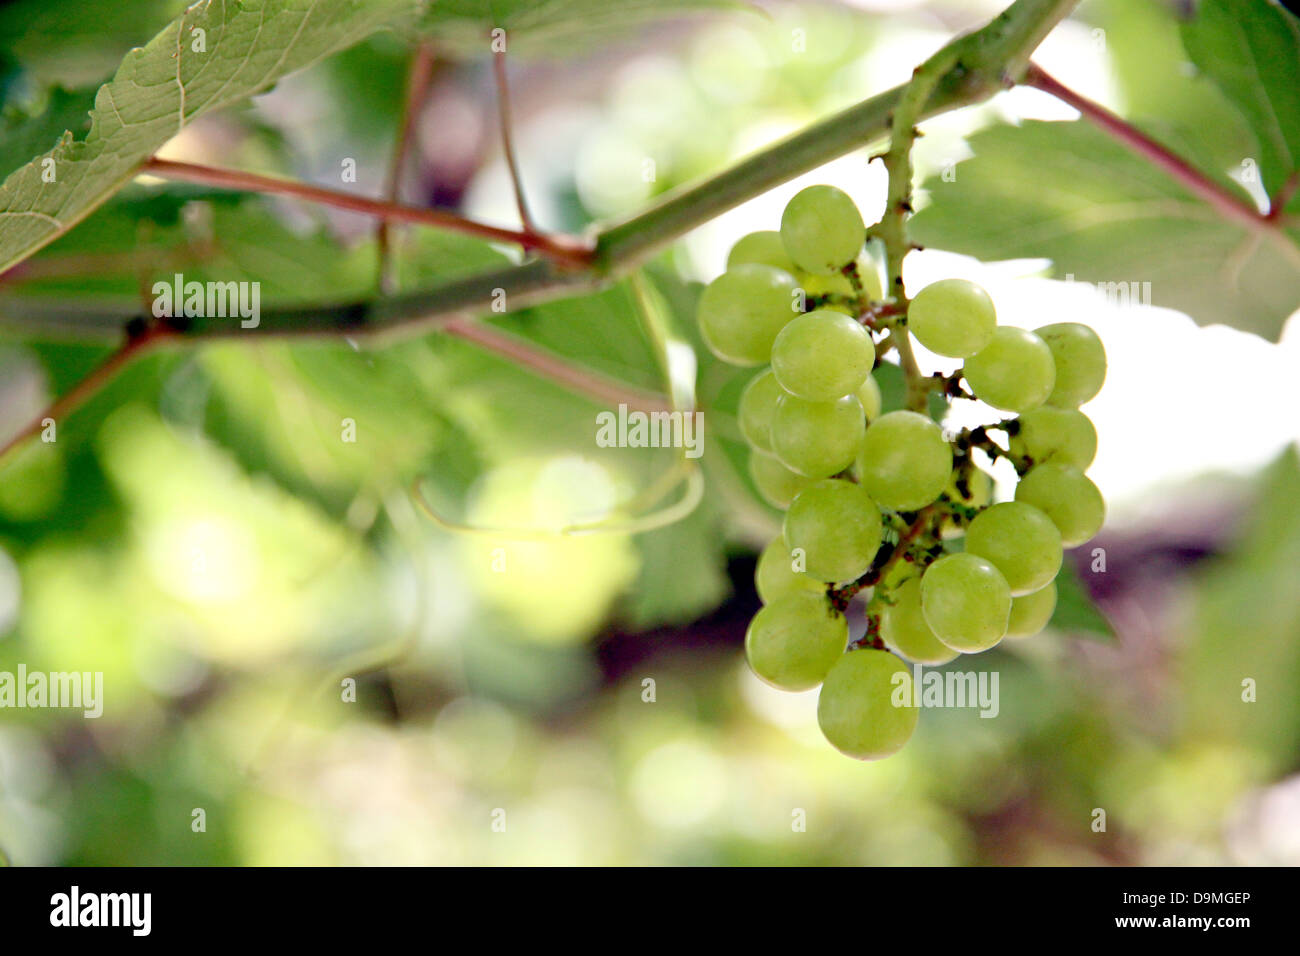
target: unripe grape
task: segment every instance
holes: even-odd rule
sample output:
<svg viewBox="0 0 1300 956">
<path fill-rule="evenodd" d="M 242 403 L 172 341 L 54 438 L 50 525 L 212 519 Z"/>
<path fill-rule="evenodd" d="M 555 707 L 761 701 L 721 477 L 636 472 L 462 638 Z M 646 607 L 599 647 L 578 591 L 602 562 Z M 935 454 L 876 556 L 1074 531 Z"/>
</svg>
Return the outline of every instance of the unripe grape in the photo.
<svg viewBox="0 0 1300 956">
<path fill-rule="evenodd" d="M 1057 588 L 1054 581 L 1045 587 L 1030 594 L 1013 598 L 1007 634 L 1007 638 L 1022 638 L 1032 636 L 1043 630 L 1049 622 L 1054 612 L 1057 600 Z"/>
<path fill-rule="evenodd" d="M 772 371 L 783 389 L 807 401 L 828 402 L 853 392 L 863 384 L 873 367 L 875 358 L 874 344 L 867 330 L 855 320 L 839 312 L 823 309 L 801 315 L 791 320 L 776 337 L 771 352 Z"/>
<path fill-rule="evenodd" d="M 984 288 L 968 280 L 953 278 L 941 280 L 923 288 L 911 301 L 907 315 L 907 326 L 921 344 L 934 353 L 948 357 L 965 358 L 972 356 L 987 346 L 992 339 L 997 326 L 995 307 Z"/>
<path fill-rule="evenodd" d="M 818 723 L 825 737 L 837 750 L 855 759 L 872 760 L 890 756 L 903 747 L 914 733 L 919 716 L 919 708 L 913 706 L 912 674 L 904 663 L 891 653 L 873 648 L 850 650 L 838 659 L 827 674 L 818 701 Z"/>
<path fill-rule="evenodd" d="M 1013 596 L 1025 595 L 1041 589 L 1054 579 L 1062 564 L 1062 543 L 1060 534 L 1050 517 L 1034 506 L 1020 500 L 995 504 L 978 514 L 969 525 L 966 536 L 966 552 L 988 559 L 1003 575 Z"/>
<path fill-rule="evenodd" d="M 910 411 L 893 411 L 880 416 L 867 430 L 857 459 L 861 482 L 873 499 L 881 506 L 900 511 L 918 510 L 936 500 L 950 480 L 952 472 L 952 452 L 938 425 L 923 415 Z"/>
<path fill-rule="evenodd" d="M 729 252 L 726 265 L 729 270 L 743 264 L 757 264 L 769 266 L 793 274 L 797 268 L 785 249 L 779 232 L 772 230 L 751 232 L 738 240 Z"/>
<path fill-rule="evenodd" d="M 1074 408 L 1088 401 L 1098 393 L 1104 382 L 1107 366 L 1104 348 L 1099 337 L 1090 327 L 1079 323 L 1057 323 L 1040 328 L 1035 331 L 1047 344 L 1053 356 L 1056 370 L 1055 384 L 1047 401 L 1052 405 Z"/>
<path fill-rule="evenodd" d="M 944 493 L 951 501 L 972 508 L 982 508 L 992 500 L 993 484 L 992 478 L 988 474 L 972 465 L 965 471 L 965 483 L 958 484 L 962 473 L 961 469 L 955 467 Z M 967 522 L 949 514 L 944 514 L 940 526 L 940 534 L 946 538 L 953 537 L 963 532 Z"/>
<path fill-rule="evenodd" d="M 921 608 L 921 578 L 913 575 L 892 591 L 894 604 L 885 606 L 881 614 L 880 632 L 882 637 L 894 650 L 907 659 L 921 664 L 936 665 L 944 664 L 958 656 L 958 652 L 940 642 L 925 620 Z"/>
<path fill-rule="evenodd" d="M 1055 380 L 1055 366 L 1051 351 L 1043 340 L 1032 332 L 1011 326 L 997 327 L 989 344 L 964 362 L 963 373 L 975 397 L 994 407 L 1006 411 L 1023 412 L 1043 404 L 1052 391 Z"/>
<path fill-rule="evenodd" d="M 873 375 L 869 375 L 862 385 L 855 393 L 862 406 L 867 423 L 873 422 L 881 415 L 883 399 L 879 385 Z"/>
<path fill-rule="evenodd" d="M 814 480 L 791 471 L 774 456 L 755 450 L 751 450 L 749 461 L 750 474 L 756 488 L 763 499 L 776 508 L 785 509 L 789 507 L 795 496 Z"/>
<path fill-rule="evenodd" d="M 783 213 L 780 232 L 785 248 L 798 267 L 810 273 L 821 274 L 836 272 L 857 257 L 865 240 L 865 225 L 857 207 L 846 193 L 830 185 L 816 185 L 805 188 L 789 201 Z"/>
<path fill-rule="evenodd" d="M 772 450 L 779 460 L 793 471 L 810 478 L 825 478 L 842 471 L 851 465 L 863 439 L 865 422 L 860 402 L 854 395 L 846 395 L 834 402 L 809 402 L 786 393 L 778 398 L 771 426 Z"/>
<path fill-rule="evenodd" d="M 789 547 L 803 549 L 808 574 L 827 583 L 845 583 L 860 577 L 872 564 L 882 539 L 881 517 L 879 510 L 866 491 L 859 485 L 839 479 L 826 479 L 811 483 L 799 493 L 791 504 L 784 521 L 784 536 Z"/>
<path fill-rule="evenodd" d="M 759 610 L 750 623 L 745 638 L 746 658 L 754 673 L 768 683 L 782 690 L 799 691 L 810 689 L 820 683 L 844 651 L 849 635 L 847 623 L 843 615 L 833 609 L 825 595 L 800 591 L 787 594 Z"/>
<path fill-rule="evenodd" d="M 1060 464 L 1069 464 L 1084 470 L 1093 462 L 1097 446 L 1097 434 L 1092 422 L 1077 409 L 1044 405 L 1026 412 L 1019 417 L 1016 432 L 1009 440 L 1009 450 L 1015 456 L 1028 458 L 1035 464 L 1051 461 Z"/>
<path fill-rule="evenodd" d="M 795 591 L 810 591 L 820 594 L 825 594 L 825 584 L 794 568 L 794 556 L 781 534 L 777 535 L 761 552 L 757 561 L 755 573 L 755 583 L 758 594 L 763 603 L 770 604 L 779 597 Z"/>
<path fill-rule="evenodd" d="M 741 396 L 738 409 L 738 419 L 741 432 L 752 447 L 765 452 L 771 452 L 771 422 L 778 398 L 782 395 L 782 389 L 770 370 L 764 370 L 750 381 Z"/>
<path fill-rule="evenodd" d="M 743 366 L 759 365 L 768 361 L 777 334 L 797 314 L 793 311 L 795 280 L 789 273 L 765 265 L 743 264 L 720 275 L 704 289 L 696 309 L 703 338 L 713 352 L 724 361 Z"/>
<path fill-rule="evenodd" d="M 922 614 L 938 639 L 952 649 L 965 653 L 980 652 L 995 645 L 1006 635 L 1012 599 L 1009 586 L 999 570 L 987 559 L 968 553 L 956 553 L 940 558 L 925 571 L 921 583 Z"/>
<path fill-rule="evenodd" d="M 1105 502 L 1097 486 L 1076 467 L 1049 462 L 1031 468 L 1020 481 L 1015 492 L 1015 500 L 1035 506 L 1047 514 L 1059 531 L 1065 547 L 1077 547 L 1093 537 L 1102 527 L 1105 517 Z"/>
</svg>

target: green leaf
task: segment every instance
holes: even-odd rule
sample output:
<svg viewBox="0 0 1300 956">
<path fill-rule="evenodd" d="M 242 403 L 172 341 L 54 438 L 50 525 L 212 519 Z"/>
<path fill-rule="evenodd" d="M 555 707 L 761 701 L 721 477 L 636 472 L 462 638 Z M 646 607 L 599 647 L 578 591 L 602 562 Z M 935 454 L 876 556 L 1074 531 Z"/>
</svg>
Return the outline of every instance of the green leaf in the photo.
<svg viewBox="0 0 1300 956">
<path fill-rule="evenodd" d="M 6 269 L 70 229 L 134 177 L 139 164 L 199 116 L 268 90 L 279 78 L 358 41 L 378 29 L 401 21 L 413 8 L 412 0 L 244 0 L 237 2 L 195 4 L 145 46 L 129 52 L 112 81 L 98 89 L 90 129 L 83 141 L 66 132 L 54 147 L 8 176 L 0 190 L 0 272 Z M 196 52 L 201 29 L 205 52 Z"/>
<path fill-rule="evenodd" d="M 738 0 L 439 0 L 431 5 L 420 21 L 421 32 L 465 53 L 487 53 L 493 29 L 503 29 L 508 53 L 525 55 L 572 54 L 575 46 L 590 45 L 634 32 L 652 21 L 701 9 L 744 8 Z"/>
<path fill-rule="evenodd" d="M 1056 579 L 1057 593 L 1057 604 L 1049 625 L 1053 629 L 1076 636 L 1112 642 L 1116 641 L 1116 635 L 1110 623 L 1098 608 L 1080 578 L 1077 567 L 1068 559 L 1063 565 Z"/>
<path fill-rule="evenodd" d="M 1196 18 L 1183 26 L 1183 41 L 1191 61 L 1212 80 L 1246 117 L 1259 141 L 1262 181 L 1270 196 L 1300 167 L 1300 20 L 1267 0 L 1202 0 Z"/>
<path fill-rule="evenodd" d="M 1050 257 L 1055 277 L 1098 283 L 1103 293 L 1184 311 L 1200 324 L 1225 324 L 1275 340 L 1300 299 L 1300 254 L 1292 234 L 1290 244 L 1264 240 L 1227 221 L 1152 164 L 1128 151 L 1085 122 L 1031 122 L 1018 127 L 998 126 L 979 132 L 969 142 L 975 157 L 960 164 L 951 183 L 935 177 L 925 183 L 931 202 L 910 221 L 914 238 L 925 245 L 973 255 L 985 260 Z"/>
</svg>

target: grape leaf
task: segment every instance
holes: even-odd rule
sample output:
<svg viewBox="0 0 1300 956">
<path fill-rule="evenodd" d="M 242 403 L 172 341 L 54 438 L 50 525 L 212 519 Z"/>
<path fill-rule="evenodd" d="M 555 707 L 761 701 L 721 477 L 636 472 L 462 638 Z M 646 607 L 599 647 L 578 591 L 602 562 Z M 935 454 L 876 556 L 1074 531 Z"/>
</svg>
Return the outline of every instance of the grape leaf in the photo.
<svg viewBox="0 0 1300 956">
<path fill-rule="evenodd" d="M 1196 18 L 1183 26 L 1183 42 L 1193 63 L 1212 80 L 1246 117 L 1259 141 L 1262 182 L 1271 196 L 1300 166 L 1300 20 L 1266 0 L 1202 0 Z"/>
<path fill-rule="evenodd" d="M 1074 563 L 1067 559 L 1062 565 L 1055 582 L 1057 589 L 1057 603 L 1049 626 L 1053 629 L 1075 636 L 1112 642 L 1116 640 L 1116 635 L 1110 623 L 1100 611 L 1080 578 L 1080 573 Z"/>
<path fill-rule="evenodd" d="M 993 260 L 1050 257 L 1055 276 L 1097 283 L 1103 293 L 1181 310 L 1200 324 L 1226 324 L 1276 341 L 1286 320 L 1300 304 L 1300 254 L 1293 231 L 1288 242 L 1264 240 L 1229 222 L 1150 163 L 1119 145 L 1085 122 L 1030 122 L 1019 127 L 997 126 L 977 133 L 969 142 L 975 157 L 960 164 L 951 183 L 936 176 L 925 182 L 931 202 L 910 221 L 913 235 L 922 244 Z"/>
<path fill-rule="evenodd" d="M 269 89 L 279 78 L 358 41 L 379 29 L 399 22 L 414 10 L 412 0 L 243 0 L 237 2 L 205 1 L 189 8 L 144 47 L 130 50 L 113 79 L 98 90 L 87 136 L 80 141 L 67 131 L 52 149 L 10 174 L 0 189 L 0 271 L 5 270 L 71 228 L 133 178 L 139 164 L 196 117 Z"/>
</svg>

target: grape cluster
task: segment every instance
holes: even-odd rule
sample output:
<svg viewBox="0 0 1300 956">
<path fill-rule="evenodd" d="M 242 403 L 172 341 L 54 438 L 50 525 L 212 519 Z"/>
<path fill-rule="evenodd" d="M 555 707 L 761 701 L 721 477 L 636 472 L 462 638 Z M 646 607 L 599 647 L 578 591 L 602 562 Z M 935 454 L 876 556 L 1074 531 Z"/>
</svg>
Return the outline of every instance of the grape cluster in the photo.
<svg viewBox="0 0 1300 956">
<path fill-rule="evenodd" d="M 821 686 L 817 719 L 829 743 L 850 756 L 871 760 L 893 754 L 909 740 L 917 722 L 917 708 L 894 705 L 895 696 L 911 701 L 909 661 L 935 665 L 1043 630 L 1054 612 L 1063 548 L 1081 545 L 1101 528 L 1106 506 L 1085 472 L 1096 452 L 1096 431 L 1078 407 L 1098 393 L 1106 373 L 1104 349 L 1091 328 L 1064 322 L 1033 331 L 998 325 L 994 305 L 982 287 L 962 279 L 945 279 L 923 288 L 909 303 L 885 300 L 875 260 L 864 250 L 868 232 L 851 197 L 831 186 L 813 186 L 797 194 L 784 210 L 779 231 L 752 232 L 733 246 L 724 273 L 704 289 L 697 314 L 704 340 L 721 359 L 742 366 L 768 365 L 747 384 L 739 403 L 739 426 L 750 447 L 751 480 L 764 499 L 786 512 L 782 532 L 762 550 L 755 581 L 763 606 L 748 627 L 745 644 L 749 666 L 766 683 L 793 692 Z M 957 375 L 925 378 L 914 408 L 886 409 L 874 374 L 884 350 L 909 333 L 935 354 L 964 360 Z M 949 437 L 923 409 L 934 390 L 949 398 L 975 398 L 1012 417 Z M 1007 458 L 1021 477 L 1013 500 L 992 504 L 992 480 L 975 455 Z M 867 633 L 851 643 L 846 609 L 858 595 L 866 599 Z"/>
</svg>

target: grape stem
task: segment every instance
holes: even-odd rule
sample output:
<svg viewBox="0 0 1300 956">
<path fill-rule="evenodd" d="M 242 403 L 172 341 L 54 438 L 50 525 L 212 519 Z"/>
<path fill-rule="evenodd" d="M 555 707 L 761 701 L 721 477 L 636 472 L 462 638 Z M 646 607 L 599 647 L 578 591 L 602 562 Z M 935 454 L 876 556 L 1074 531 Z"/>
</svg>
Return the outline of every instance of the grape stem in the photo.
<svg viewBox="0 0 1300 956">
<path fill-rule="evenodd" d="M 942 499 L 917 512 L 913 520 L 901 534 L 892 549 L 881 548 L 872 567 L 861 578 L 847 584 L 829 589 L 828 595 L 833 605 L 842 611 L 857 593 L 878 583 L 900 559 L 904 558 L 911 545 L 932 526 L 936 518 L 942 515 L 944 508 Z"/>
</svg>

